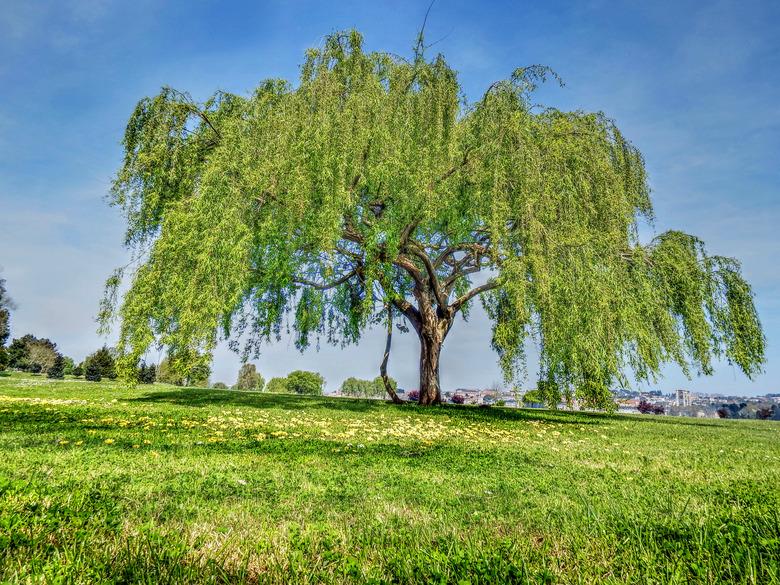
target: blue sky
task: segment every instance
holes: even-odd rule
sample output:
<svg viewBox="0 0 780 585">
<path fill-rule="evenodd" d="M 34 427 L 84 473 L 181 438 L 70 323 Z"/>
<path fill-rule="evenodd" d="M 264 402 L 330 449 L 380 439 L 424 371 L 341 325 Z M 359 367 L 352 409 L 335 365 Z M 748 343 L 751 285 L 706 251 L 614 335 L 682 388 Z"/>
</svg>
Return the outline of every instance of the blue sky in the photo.
<svg viewBox="0 0 780 585">
<path fill-rule="evenodd" d="M 104 281 L 112 269 L 128 260 L 122 245 L 122 218 L 102 200 L 120 161 L 122 129 L 136 101 L 168 84 L 202 99 L 217 89 L 245 93 L 266 77 L 296 78 L 305 48 L 319 44 L 326 33 L 352 27 L 364 32 L 367 48 L 409 53 L 428 2 L 167 2 L 91 0 L 36 2 L 5 0 L 0 16 L 0 264 L 18 308 L 12 316 L 12 335 L 34 334 L 53 338 L 64 352 L 79 360 L 102 343 L 93 320 Z M 780 235 L 780 1 L 571 2 L 467 2 L 438 0 L 431 11 L 425 35 L 459 72 L 466 95 L 477 98 L 491 82 L 507 76 L 517 66 L 539 63 L 551 66 L 565 79 L 565 88 L 545 87 L 538 100 L 561 108 L 605 111 L 646 155 L 658 221 L 645 235 L 675 227 L 703 237 L 711 252 L 739 257 L 752 285 L 769 344 L 766 373 L 752 382 L 724 363 L 713 376 L 687 380 L 673 367 L 656 388 L 751 394 L 780 391 Z M 380 331 L 369 333 L 359 347 L 297 353 L 287 339 L 267 349 L 256 363 L 266 378 L 300 368 L 320 370 L 334 389 L 346 376 L 374 377 L 384 342 Z M 441 376 L 444 388 L 484 386 L 500 379 L 485 317 L 478 311 L 467 326 L 457 323 L 445 345 Z M 389 370 L 405 386 L 415 386 L 418 359 L 416 339 L 397 337 Z M 216 354 L 213 379 L 233 382 L 239 358 L 222 347 Z"/>
</svg>

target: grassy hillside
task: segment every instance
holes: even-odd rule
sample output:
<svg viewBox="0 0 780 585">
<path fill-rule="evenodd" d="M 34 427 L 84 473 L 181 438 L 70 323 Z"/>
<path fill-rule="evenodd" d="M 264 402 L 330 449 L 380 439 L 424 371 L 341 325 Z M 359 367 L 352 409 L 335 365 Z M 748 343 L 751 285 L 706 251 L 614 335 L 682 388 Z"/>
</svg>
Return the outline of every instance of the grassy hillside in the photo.
<svg viewBox="0 0 780 585">
<path fill-rule="evenodd" d="M 645 416 L 612 416 L 491 408 L 394 406 L 374 401 L 270 395 L 151 386 L 128 390 L 112 385 L 11 375 L 0 377 L 0 580 L 68 582 L 190 582 L 715 583 L 780 583 L 780 424 L 771 422 L 703 420 Z"/>
</svg>

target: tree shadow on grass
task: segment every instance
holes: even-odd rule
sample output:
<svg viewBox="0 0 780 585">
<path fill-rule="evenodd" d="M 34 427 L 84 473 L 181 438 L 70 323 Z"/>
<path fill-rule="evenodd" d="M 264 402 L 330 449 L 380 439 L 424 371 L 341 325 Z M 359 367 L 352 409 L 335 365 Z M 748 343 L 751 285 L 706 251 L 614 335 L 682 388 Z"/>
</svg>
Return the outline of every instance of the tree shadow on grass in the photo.
<svg viewBox="0 0 780 585">
<path fill-rule="evenodd" d="M 704 420 L 691 418 L 611 414 L 607 413 L 542 409 L 519 409 L 503 407 L 480 407 L 449 404 L 431 407 L 420 407 L 413 403 L 398 405 L 386 401 L 340 397 L 312 396 L 191 388 L 182 388 L 174 390 L 154 391 L 133 399 L 127 399 L 127 402 L 164 403 L 193 407 L 242 407 L 266 409 L 301 410 L 327 410 L 360 413 L 372 413 L 393 412 L 399 414 L 438 416 L 476 422 L 504 421 L 509 422 L 529 422 L 534 421 L 578 425 L 596 425 L 615 421 L 645 422 L 713 428 L 722 426 L 718 419 Z"/>
<path fill-rule="evenodd" d="M 125 401 L 140 403 L 165 403 L 193 407 L 243 407 L 265 409 L 298 410 L 327 410 L 360 413 L 385 413 L 389 412 L 419 416 L 440 416 L 459 419 L 468 422 L 514 421 L 521 422 L 537 421 L 570 424 L 600 424 L 599 418 L 613 419 L 613 415 L 604 415 L 598 418 L 588 413 L 533 409 L 515 409 L 499 407 L 482 407 L 451 405 L 420 407 L 412 403 L 398 405 L 381 400 L 375 400 L 319 396 L 304 396 L 288 394 L 273 394 L 253 392 L 187 388 L 177 390 L 155 391 Z"/>
</svg>

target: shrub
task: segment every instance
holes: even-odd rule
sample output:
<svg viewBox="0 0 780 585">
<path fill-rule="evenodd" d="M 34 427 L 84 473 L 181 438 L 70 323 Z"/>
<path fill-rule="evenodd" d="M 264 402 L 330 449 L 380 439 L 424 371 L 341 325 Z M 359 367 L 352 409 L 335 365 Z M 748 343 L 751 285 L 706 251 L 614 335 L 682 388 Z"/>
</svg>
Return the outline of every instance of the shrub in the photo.
<svg viewBox="0 0 780 585">
<path fill-rule="evenodd" d="M 6 348 L 1 345 L 0 346 L 0 371 L 4 371 L 8 364 L 8 354 Z"/>
<path fill-rule="evenodd" d="M 297 370 L 290 373 L 287 378 L 287 391 L 298 394 L 313 395 L 322 395 L 325 382 L 324 378 L 318 373 L 314 372 Z"/>
<path fill-rule="evenodd" d="M 54 362 L 47 372 L 47 377 L 51 379 L 64 379 L 64 372 L 65 364 L 63 356 L 58 354 L 55 359 Z"/>
<path fill-rule="evenodd" d="M 420 394 L 418 390 L 412 390 L 407 393 L 408 400 L 411 401 L 418 401 L 420 396 Z"/>
<path fill-rule="evenodd" d="M 654 405 L 647 401 L 641 398 L 639 405 L 637 406 L 637 410 L 642 414 L 648 414 L 653 413 Z"/>
<path fill-rule="evenodd" d="M 80 377 L 85 374 L 84 373 L 84 367 L 83 362 L 76 365 L 73 369 L 73 375 L 76 377 Z"/>
<path fill-rule="evenodd" d="M 256 370 L 256 365 L 247 363 L 242 365 L 239 371 L 237 381 L 233 388 L 239 390 L 253 390 L 262 391 L 265 385 L 265 380 Z"/>
<path fill-rule="evenodd" d="M 461 404 L 461 405 L 465 403 L 465 398 L 463 395 L 459 394 L 455 394 L 454 396 L 453 394 L 451 401 L 455 404 Z"/>
<path fill-rule="evenodd" d="M 756 414 L 756 418 L 762 420 L 767 420 L 773 417 L 774 413 L 774 408 L 768 407 L 762 407 L 757 410 Z"/>
<path fill-rule="evenodd" d="M 218 389 L 223 390 L 228 389 L 228 387 L 225 383 L 219 382 L 217 382 L 212 385 L 212 389 Z"/>
<path fill-rule="evenodd" d="M 42 371 L 42 367 L 40 363 L 32 363 L 27 366 L 26 370 L 32 373 L 36 374 L 41 372 Z"/>
</svg>

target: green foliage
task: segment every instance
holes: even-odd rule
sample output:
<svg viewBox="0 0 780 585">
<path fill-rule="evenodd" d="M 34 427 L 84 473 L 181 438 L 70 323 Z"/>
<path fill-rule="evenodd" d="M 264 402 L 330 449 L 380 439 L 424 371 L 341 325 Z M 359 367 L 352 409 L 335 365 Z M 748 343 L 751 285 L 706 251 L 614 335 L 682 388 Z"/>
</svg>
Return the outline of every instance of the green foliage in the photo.
<svg viewBox="0 0 780 585">
<path fill-rule="evenodd" d="M 9 359 L 7 350 L 4 346 L 0 345 L 0 371 L 5 370 L 8 364 Z"/>
<path fill-rule="evenodd" d="M 287 384 L 287 378 L 281 377 L 275 377 L 270 379 L 265 388 L 265 391 L 271 393 L 288 393 Z"/>
<path fill-rule="evenodd" d="M 29 351 L 27 345 L 28 341 L 35 339 L 32 335 L 28 334 L 21 338 L 13 339 L 11 343 L 8 347 L 8 364 L 10 368 L 24 370 L 28 364 Z"/>
<path fill-rule="evenodd" d="M 114 354 L 107 346 L 104 346 L 85 359 L 85 375 L 89 381 L 100 381 L 94 380 L 95 372 L 99 372 L 101 378 L 115 379 L 117 376 Z"/>
<path fill-rule="evenodd" d="M 63 379 L 64 377 L 65 362 L 63 356 L 58 353 L 53 363 L 47 370 L 47 377 L 51 379 Z"/>
<path fill-rule="evenodd" d="M 219 389 L 224 390 L 228 389 L 228 387 L 225 383 L 221 382 L 214 382 L 211 387 L 214 389 Z"/>
<path fill-rule="evenodd" d="M 185 385 L 190 386 L 207 388 L 209 385 L 209 378 L 211 370 L 209 365 L 201 362 L 191 366 L 187 369 L 188 373 L 185 379 Z"/>
<path fill-rule="evenodd" d="M 138 367 L 137 381 L 142 384 L 152 384 L 156 381 L 157 377 L 157 367 L 153 364 L 148 364 L 143 360 Z"/>
<path fill-rule="evenodd" d="M 372 381 L 360 379 L 353 377 L 349 377 L 343 381 L 340 389 L 340 393 L 345 396 L 366 398 L 369 397 L 373 397 L 375 392 L 375 387 Z"/>
<path fill-rule="evenodd" d="M 207 361 L 220 336 L 248 338 L 245 355 L 278 336 L 290 316 L 297 347 L 306 348 L 314 337 L 336 344 L 355 342 L 387 304 L 396 307 L 415 327 L 447 332 L 457 313 L 467 314 L 470 302 L 480 296 L 493 323 L 492 343 L 508 381 L 522 378 L 525 370 L 524 341 L 534 339 L 541 351 L 541 378 L 564 396 L 606 405 L 605 387 L 628 385 L 628 377 L 654 381 L 666 363 L 677 363 L 687 373 L 711 373 L 713 359 L 724 358 L 752 377 L 762 369 L 765 343 L 749 285 L 741 278 L 737 261 L 707 254 L 701 241 L 673 230 L 642 244 L 637 233 L 640 222 L 653 220 L 643 157 L 605 114 L 534 107 L 534 89 L 552 73 L 544 67 L 522 68 L 490 86 L 476 102 L 466 102 L 456 74 L 441 55 L 427 59 L 420 44 L 411 61 L 386 53 L 364 53 L 358 32 L 328 36 L 321 48 L 308 51 L 297 85 L 280 80 L 264 80 L 250 96 L 218 93 L 201 105 L 170 88 L 139 102 L 128 123 L 124 140 L 125 157 L 113 187 L 113 202 L 126 212 L 128 245 L 148 253 L 133 277 L 121 307 L 120 349 L 126 364 L 135 364 L 151 344 L 160 343 L 183 360 Z M 107 325 L 113 316 L 122 271 L 109 278 L 100 318 Z M 484 270 L 492 275 L 483 285 L 472 287 L 471 275 Z"/>
<path fill-rule="evenodd" d="M 208 381 L 211 371 L 208 356 L 198 355 L 194 356 L 186 352 L 170 355 L 163 359 L 156 368 L 156 378 L 158 382 L 181 386 L 208 387 Z M 127 367 L 125 362 L 120 361 L 120 367 L 125 375 L 138 376 L 138 372 L 132 371 L 128 372 L 123 368 Z"/>
<path fill-rule="evenodd" d="M 179 372 L 175 370 L 169 358 L 164 358 L 157 367 L 156 375 L 156 379 L 158 382 L 180 386 L 184 385 L 184 377 Z"/>
<path fill-rule="evenodd" d="M 85 374 L 84 373 L 84 363 L 82 362 L 80 363 L 74 367 L 73 371 L 73 375 L 76 377 L 80 377 Z"/>
<path fill-rule="evenodd" d="M 256 365 L 247 363 L 242 365 L 239 372 L 237 381 L 233 388 L 239 390 L 247 390 L 262 391 L 265 385 L 265 380 L 256 370 Z"/>
<path fill-rule="evenodd" d="M 63 371 L 64 375 L 74 375 L 75 364 L 73 359 L 67 356 L 63 356 Z"/>
<path fill-rule="evenodd" d="M 45 338 L 38 338 L 30 334 L 28 334 L 20 338 L 14 339 L 8 348 L 8 364 L 10 368 L 33 372 L 47 372 L 53 365 L 59 353 L 56 348 L 56 344 L 50 340 Z"/>
<path fill-rule="evenodd" d="M 92 382 L 99 382 L 103 379 L 101 364 L 95 360 L 85 359 L 84 373 L 85 379 Z"/>
<path fill-rule="evenodd" d="M 292 393 L 308 395 L 322 395 L 324 388 L 325 380 L 319 373 L 307 371 L 296 370 L 290 373 L 286 379 L 286 391 Z"/>
<path fill-rule="evenodd" d="M 380 398 L 385 397 L 387 393 L 383 383 L 382 378 L 378 376 L 373 380 L 365 380 L 352 377 L 345 379 L 340 388 L 340 393 L 345 396 L 364 398 Z M 392 378 L 388 378 L 393 389 L 397 389 L 397 382 Z"/>
</svg>

